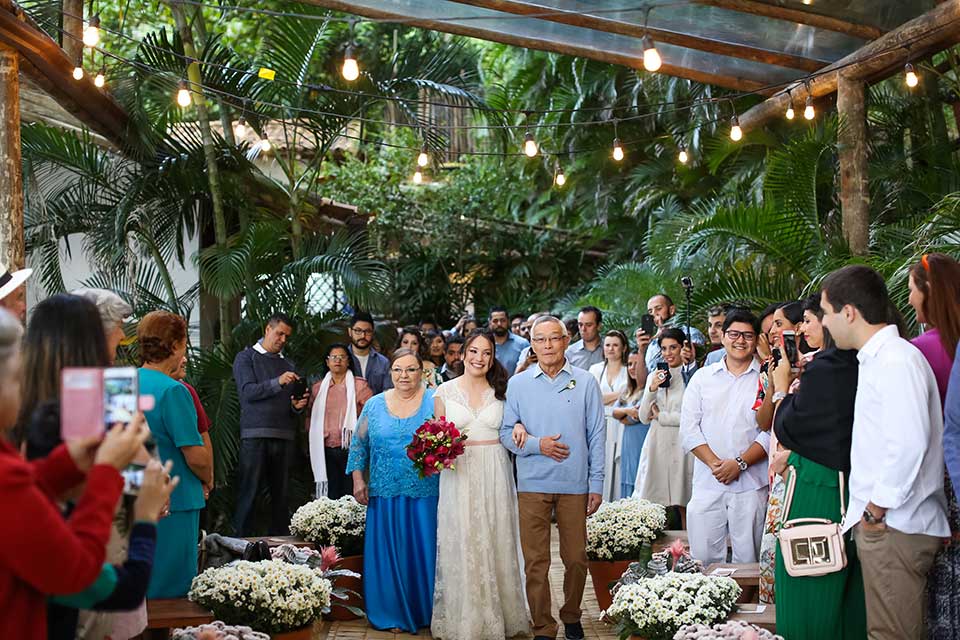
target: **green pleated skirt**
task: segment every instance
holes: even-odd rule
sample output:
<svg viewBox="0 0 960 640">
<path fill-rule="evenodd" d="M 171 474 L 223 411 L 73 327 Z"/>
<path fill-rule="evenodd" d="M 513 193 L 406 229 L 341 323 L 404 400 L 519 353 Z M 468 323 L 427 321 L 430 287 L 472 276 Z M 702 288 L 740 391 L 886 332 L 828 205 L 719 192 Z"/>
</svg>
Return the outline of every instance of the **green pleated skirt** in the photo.
<svg viewBox="0 0 960 640">
<path fill-rule="evenodd" d="M 778 542 L 775 568 L 777 633 L 788 640 L 865 640 L 867 636 L 863 579 L 852 534 L 845 535 L 846 542 L 847 566 L 842 571 L 818 577 L 792 577 L 787 574 Z M 836 522 L 841 522 L 838 472 L 805 458 L 794 452 L 789 459 L 789 464 L 796 468 L 797 478 L 792 504 L 784 519 L 809 518 L 826 518 Z"/>
</svg>

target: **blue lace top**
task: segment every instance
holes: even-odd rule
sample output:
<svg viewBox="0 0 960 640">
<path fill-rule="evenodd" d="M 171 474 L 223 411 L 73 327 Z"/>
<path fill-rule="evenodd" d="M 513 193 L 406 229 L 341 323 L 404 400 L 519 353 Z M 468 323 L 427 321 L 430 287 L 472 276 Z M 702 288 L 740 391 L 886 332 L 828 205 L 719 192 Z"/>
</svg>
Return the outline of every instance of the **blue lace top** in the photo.
<svg viewBox="0 0 960 640">
<path fill-rule="evenodd" d="M 376 395 L 366 403 L 361 414 L 351 443 L 346 473 L 351 473 L 355 470 L 369 470 L 369 495 L 381 497 L 431 497 L 439 495 L 439 474 L 428 479 L 420 479 L 412 463 L 406 454 L 406 446 L 410 443 L 417 428 L 434 415 L 433 389 L 425 389 L 419 412 L 407 418 L 396 418 L 388 410 L 384 394 Z"/>
</svg>

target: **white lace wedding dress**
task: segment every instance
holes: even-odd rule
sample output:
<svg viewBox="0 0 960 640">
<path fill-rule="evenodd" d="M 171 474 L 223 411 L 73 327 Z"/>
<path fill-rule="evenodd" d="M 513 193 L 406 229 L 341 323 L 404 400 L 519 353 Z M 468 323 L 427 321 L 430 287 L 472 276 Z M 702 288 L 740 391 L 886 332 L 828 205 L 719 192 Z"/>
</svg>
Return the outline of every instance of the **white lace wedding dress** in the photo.
<svg viewBox="0 0 960 640">
<path fill-rule="evenodd" d="M 464 454 L 456 461 L 456 470 L 445 470 L 441 473 L 438 513 L 438 551 L 431 632 L 434 637 L 444 640 L 498 640 L 528 633 L 530 629 L 519 556 L 519 537 L 517 499 L 511 464 L 507 452 L 498 442 L 504 403 L 496 399 L 491 388 L 475 411 L 455 379 L 441 385 L 435 394 L 444 402 L 446 418 L 469 436 L 467 442 L 481 443 L 491 441 L 496 443 L 467 446 Z"/>
</svg>

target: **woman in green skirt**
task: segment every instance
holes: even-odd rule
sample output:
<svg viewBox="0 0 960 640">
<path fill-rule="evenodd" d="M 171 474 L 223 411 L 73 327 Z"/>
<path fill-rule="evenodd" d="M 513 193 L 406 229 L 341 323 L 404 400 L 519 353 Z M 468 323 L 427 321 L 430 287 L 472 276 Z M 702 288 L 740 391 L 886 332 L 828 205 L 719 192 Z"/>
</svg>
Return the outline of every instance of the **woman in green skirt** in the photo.
<svg viewBox="0 0 960 640">
<path fill-rule="evenodd" d="M 801 384 L 796 384 L 785 357 L 771 374 L 776 408 L 774 428 L 781 445 L 792 451 L 786 463 L 787 480 L 794 474 L 795 481 L 789 508 L 782 516 L 783 521 L 801 518 L 822 518 L 842 523 L 840 474 L 843 473 L 843 504 L 847 504 L 846 485 L 850 467 L 850 452 L 858 369 L 855 351 L 841 351 L 832 346 L 829 335 L 824 335 L 824 348 L 804 367 Z M 821 576 L 792 577 L 787 573 L 781 549 L 777 547 L 775 576 L 777 632 L 787 640 L 866 640 L 866 619 L 863 580 L 852 535 L 844 535 L 847 563 L 845 569 Z"/>
</svg>

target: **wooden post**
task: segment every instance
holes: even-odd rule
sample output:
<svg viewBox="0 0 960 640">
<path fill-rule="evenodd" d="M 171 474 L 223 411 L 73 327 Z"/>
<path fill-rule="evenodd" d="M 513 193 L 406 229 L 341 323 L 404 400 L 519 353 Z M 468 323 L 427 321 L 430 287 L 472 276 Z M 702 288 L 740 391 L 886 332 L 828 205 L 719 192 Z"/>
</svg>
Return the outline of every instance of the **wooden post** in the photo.
<svg viewBox="0 0 960 640">
<path fill-rule="evenodd" d="M 83 31 L 83 0 L 61 0 L 62 8 L 63 32 L 61 36 L 61 45 L 70 60 L 76 64 L 82 61 L 83 45 L 82 39 Z"/>
<path fill-rule="evenodd" d="M 840 166 L 842 223 L 844 236 L 852 253 L 856 255 L 865 255 L 869 247 L 869 204 L 865 83 L 840 72 L 838 80 L 838 111 L 841 119 L 838 139 Z"/>
<path fill-rule="evenodd" d="M 23 223 L 24 206 L 23 199 L 20 130 L 19 63 L 17 51 L 0 44 L 0 260 L 6 268 L 11 270 L 22 268 L 25 261 Z"/>
</svg>

